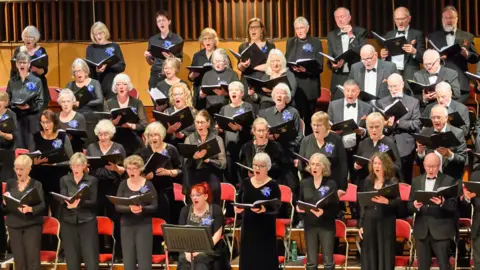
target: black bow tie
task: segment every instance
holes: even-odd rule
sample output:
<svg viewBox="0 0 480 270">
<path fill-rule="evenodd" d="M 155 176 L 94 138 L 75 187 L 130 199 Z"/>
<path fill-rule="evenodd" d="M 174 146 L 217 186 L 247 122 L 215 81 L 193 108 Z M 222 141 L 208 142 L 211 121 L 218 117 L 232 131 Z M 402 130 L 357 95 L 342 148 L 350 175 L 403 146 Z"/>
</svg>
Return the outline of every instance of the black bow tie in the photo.
<svg viewBox="0 0 480 270">
<path fill-rule="evenodd" d="M 402 96 L 396 96 L 398 97 L 393 97 L 394 100 L 400 100 L 404 97 Z"/>
<path fill-rule="evenodd" d="M 430 180 L 436 180 L 436 177 L 431 177 L 433 178 L 428 177 L 425 179 Z"/>
<path fill-rule="evenodd" d="M 429 77 L 438 76 L 438 73 L 431 73 L 430 72 Z"/>
<path fill-rule="evenodd" d="M 438 131 L 434 131 L 433 134 L 440 134 L 442 132 Z"/>
<path fill-rule="evenodd" d="M 342 36 L 343 35 L 347 35 L 347 32 L 339 32 L 338 35 Z"/>
<path fill-rule="evenodd" d="M 370 71 L 376 72 L 376 68 L 371 68 L 373 69 L 367 69 L 367 72 L 372 72 Z"/>
<path fill-rule="evenodd" d="M 454 31 L 444 31 L 445 35 L 454 35 L 455 34 Z"/>
<path fill-rule="evenodd" d="M 356 108 L 356 103 L 348 103 L 346 104 L 347 108 L 354 107 L 352 108 Z"/>
<path fill-rule="evenodd" d="M 404 31 L 406 30 L 400 31 L 401 30 L 397 31 L 397 34 L 401 34 L 405 35 L 406 32 Z"/>
</svg>

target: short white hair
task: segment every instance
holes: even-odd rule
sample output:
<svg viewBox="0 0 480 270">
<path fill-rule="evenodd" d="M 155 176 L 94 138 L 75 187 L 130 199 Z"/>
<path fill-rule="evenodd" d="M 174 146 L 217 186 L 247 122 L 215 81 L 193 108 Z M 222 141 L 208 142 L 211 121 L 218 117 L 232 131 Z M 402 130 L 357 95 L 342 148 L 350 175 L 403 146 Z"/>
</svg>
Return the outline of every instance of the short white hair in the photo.
<svg viewBox="0 0 480 270">
<path fill-rule="evenodd" d="M 299 25 L 297 24 L 302 24 L 306 27 L 310 26 L 309 25 L 309 24 L 308 20 L 304 17 L 301 16 L 297 18 L 294 22 L 294 26 Z"/>
<path fill-rule="evenodd" d="M 271 159 L 268 154 L 264 153 L 258 153 L 254 156 L 253 161 L 256 161 L 260 162 L 265 163 L 268 172 L 270 170 L 272 165 L 271 160 Z"/>
<path fill-rule="evenodd" d="M 291 99 L 291 93 L 290 88 L 287 84 L 283 83 L 280 83 L 276 85 L 272 91 L 272 99 L 275 99 L 275 97 L 278 91 L 284 91 L 284 92 L 286 95 L 286 102 L 287 104 L 290 103 Z"/>
<path fill-rule="evenodd" d="M 239 81 L 235 81 L 231 82 L 228 86 L 228 90 L 230 91 L 235 90 L 233 89 L 240 90 L 243 94 L 245 89 L 243 84 Z"/>
<path fill-rule="evenodd" d="M 94 132 L 97 137 L 99 132 L 107 132 L 113 137 L 116 132 L 116 129 L 111 120 L 103 119 L 102 121 L 101 119 L 95 127 Z"/>
<path fill-rule="evenodd" d="M 428 57 L 437 58 L 437 59 L 440 58 L 440 55 L 438 51 L 432 49 L 428 49 L 424 52 L 423 57 L 424 60 L 426 56 L 428 59 Z"/>
<path fill-rule="evenodd" d="M 440 110 L 443 114 L 443 116 L 448 117 L 448 109 L 445 107 L 439 104 L 437 104 L 433 106 L 430 113 L 430 118 L 432 113 L 435 110 Z"/>
<path fill-rule="evenodd" d="M 73 101 L 71 102 L 76 102 L 76 98 L 74 94 L 70 89 L 67 88 L 63 89 L 59 92 L 57 100 L 59 104 L 60 103 L 65 99 Z"/>
<path fill-rule="evenodd" d="M 117 93 L 116 90 L 116 84 L 119 82 L 126 82 L 128 86 L 128 91 L 130 91 L 133 89 L 133 85 L 129 76 L 125 73 L 120 73 L 115 76 L 112 85 L 112 91 L 113 93 Z"/>
<path fill-rule="evenodd" d="M 287 62 L 283 52 L 278 49 L 271 49 L 271 50 L 269 53 L 266 63 L 266 67 L 265 74 L 269 75 L 270 76 L 272 75 L 272 71 L 270 65 L 271 60 L 273 55 L 278 56 L 280 59 L 280 64 L 281 68 L 280 75 L 288 70 L 287 66 Z"/>
<path fill-rule="evenodd" d="M 38 29 L 34 26 L 30 25 L 26 27 L 25 27 L 23 31 L 21 36 L 23 40 L 26 36 L 33 37 L 34 41 L 34 43 L 37 43 L 39 41 L 40 37 L 40 33 Z"/>
<path fill-rule="evenodd" d="M 344 10 L 346 12 L 347 16 L 350 16 L 350 10 L 344 7 L 340 7 L 338 8 L 334 11 L 334 15 L 338 12 L 336 11 Z"/>
<path fill-rule="evenodd" d="M 162 139 L 162 141 L 165 139 L 166 135 L 166 130 L 164 126 L 159 122 L 153 122 L 149 124 L 148 124 L 145 130 L 144 135 L 145 139 L 145 143 L 147 146 L 151 144 L 151 143 L 148 138 L 150 134 L 159 134 Z"/>
<path fill-rule="evenodd" d="M 452 92 L 451 85 L 448 83 L 444 81 L 438 83 L 435 88 L 435 91 L 438 95 L 438 93 L 445 92 L 449 93 L 450 97 L 452 96 Z"/>
<path fill-rule="evenodd" d="M 75 75 L 74 72 L 76 66 L 80 66 L 81 70 L 85 72 L 88 76 L 90 74 L 90 70 L 88 65 L 85 60 L 84 60 L 81 58 L 76 58 L 73 62 L 71 68 L 72 73 L 73 77 Z"/>
<path fill-rule="evenodd" d="M 221 59 L 221 60 L 225 61 L 227 68 L 230 64 L 230 62 L 227 54 L 225 50 L 221 48 L 217 48 L 212 54 L 211 59 L 212 64 L 216 58 L 217 59 L 219 56 Z"/>
</svg>

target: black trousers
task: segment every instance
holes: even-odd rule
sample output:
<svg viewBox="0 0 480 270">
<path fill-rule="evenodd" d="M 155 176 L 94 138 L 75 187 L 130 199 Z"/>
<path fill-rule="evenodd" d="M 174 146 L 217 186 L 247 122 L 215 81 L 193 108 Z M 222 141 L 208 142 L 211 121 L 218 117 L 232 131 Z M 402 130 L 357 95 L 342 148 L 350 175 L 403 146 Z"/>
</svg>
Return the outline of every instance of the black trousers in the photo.
<svg viewBox="0 0 480 270">
<path fill-rule="evenodd" d="M 149 223 L 143 223 L 132 225 L 121 225 L 121 231 L 122 245 L 124 269 L 127 270 L 152 270 L 152 243 L 153 245 L 152 237 L 152 226 L 151 222 Z"/>
<path fill-rule="evenodd" d="M 297 88 L 297 90 L 294 99 L 295 104 L 300 116 L 304 121 L 305 125 L 305 135 L 308 135 L 312 133 L 311 120 L 311 116 L 314 114 L 316 105 L 316 100 L 308 100 L 306 95 L 305 94 L 303 89 Z"/>
<path fill-rule="evenodd" d="M 194 257 L 194 269 L 197 270 L 209 270 L 213 269 L 214 257 L 213 257 L 202 253 Z M 191 263 L 186 259 L 185 254 L 186 253 L 181 253 L 179 257 L 179 263 L 177 269 L 180 270 L 190 270 L 191 268 Z"/>
<path fill-rule="evenodd" d="M 319 227 L 309 227 L 304 229 L 304 234 L 306 242 L 307 254 L 307 260 L 306 269 L 309 270 L 318 269 L 318 260 L 319 248 L 321 247 L 322 254 L 324 267 L 325 270 L 331 270 L 335 269 L 334 261 L 333 259 L 335 240 L 335 229 L 329 230 Z"/>
<path fill-rule="evenodd" d="M 449 255 L 449 250 L 452 239 L 434 240 L 429 232 L 425 239 L 416 239 L 417 254 L 418 262 L 418 270 L 429 270 L 431 266 L 431 260 L 432 256 L 431 252 L 432 248 L 435 256 L 436 256 L 440 270 L 450 270 Z"/>
<path fill-rule="evenodd" d="M 33 139 L 33 134 L 40 130 L 39 122 L 40 118 L 39 113 L 31 115 L 24 115 L 17 118 L 17 123 L 16 138 L 15 140 L 17 148 L 22 148 L 27 149 L 31 151 L 35 150 L 35 143 Z"/>
<path fill-rule="evenodd" d="M 401 158 L 401 163 L 402 169 L 401 169 L 404 181 L 408 184 L 411 185 L 413 176 L 413 165 L 415 157 L 416 152 L 414 148 L 411 153 L 409 155 L 402 157 Z"/>
<path fill-rule="evenodd" d="M 8 228 L 10 239 L 11 247 L 14 258 L 15 270 L 41 270 L 40 251 L 41 247 L 42 225 L 34 225 L 29 227 L 19 228 Z"/>
<path fill-rule="evenodd" d="M 480 238 L 478 235 L 473 238 L 472 239 L 473 256 L 474 264 L 474 268 L 476 269 L 480 269 Z"/>
<path fill-rule="evenodd" d="M 62 242 L 65 254 L 67 267 L 70 270 L 80 270 L 82 261 L 85 263 L 85 269 L 98 269 L 99 259 L 99 254 L 97 220 L 93 219 L 87 222 L 78 224 L 73 224 L 65 222 L 62 222 L 61 227 Z"/>
</svg>

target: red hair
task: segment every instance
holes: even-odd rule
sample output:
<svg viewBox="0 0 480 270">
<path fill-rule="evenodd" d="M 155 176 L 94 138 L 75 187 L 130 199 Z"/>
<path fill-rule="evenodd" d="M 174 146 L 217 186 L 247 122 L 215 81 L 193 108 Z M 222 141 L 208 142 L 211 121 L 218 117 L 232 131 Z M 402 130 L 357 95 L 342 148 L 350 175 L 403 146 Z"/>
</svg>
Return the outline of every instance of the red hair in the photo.
<svg viewBox="0 0 480 270">
<path fill-rule="evenodd" d="M 212 202 L 213 198 L 211 190 L 206 182 L 203 182 L 192 186 L 190 193 L 196 192 L 196 193 L 204 195 L 208 195 L 207 202 L 210 204 Z"/>
</svg>

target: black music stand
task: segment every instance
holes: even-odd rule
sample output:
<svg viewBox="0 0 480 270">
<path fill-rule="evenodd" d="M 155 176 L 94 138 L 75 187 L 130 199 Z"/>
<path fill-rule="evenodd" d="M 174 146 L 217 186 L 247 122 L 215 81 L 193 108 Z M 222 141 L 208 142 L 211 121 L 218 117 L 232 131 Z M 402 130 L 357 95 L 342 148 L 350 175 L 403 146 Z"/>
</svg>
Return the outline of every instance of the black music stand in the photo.
<svg viewBox="0 0 480 270">
<path fill-rule="evenodd" d="M 213 242 L 211 234 L 208 230 L 208 227 L 198 226 L 189 226 L 175 225 L 163 224 L 162 228 L 164 239 L 166 243 L 167 248 L 169 251 L 189 253 L 193 255 L 194 252 L 213 252 Z M 194 270 L 194 259 L 192 255 L 191 262 L 191 269 Z"/>
</svg>

